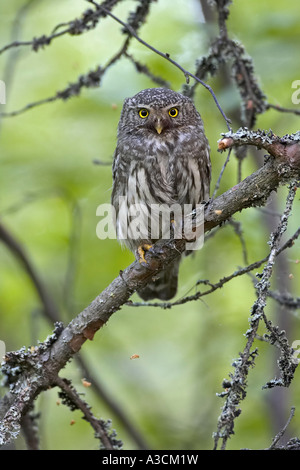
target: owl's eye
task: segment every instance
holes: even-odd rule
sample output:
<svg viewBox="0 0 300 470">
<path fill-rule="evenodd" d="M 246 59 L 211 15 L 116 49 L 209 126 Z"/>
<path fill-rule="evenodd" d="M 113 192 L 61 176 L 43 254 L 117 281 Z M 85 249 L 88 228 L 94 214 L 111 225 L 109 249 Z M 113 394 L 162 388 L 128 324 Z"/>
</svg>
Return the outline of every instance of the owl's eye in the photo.
<svg viewBox="0 0 300 470">
<path fill-rule="evenodd" d="M 173 118 L 177 117 L 177 116 L 179 112 L 177 108 L 171 108 L 169 111 L 169 115 Z"/>
<path fill-rule="evenodd" d="M 148 117 L 149 113 L 149 111 L 147 109 L 143 108 L 139 110 L 139 116 L 144 119 L 147 117 Z"/>
</svg>

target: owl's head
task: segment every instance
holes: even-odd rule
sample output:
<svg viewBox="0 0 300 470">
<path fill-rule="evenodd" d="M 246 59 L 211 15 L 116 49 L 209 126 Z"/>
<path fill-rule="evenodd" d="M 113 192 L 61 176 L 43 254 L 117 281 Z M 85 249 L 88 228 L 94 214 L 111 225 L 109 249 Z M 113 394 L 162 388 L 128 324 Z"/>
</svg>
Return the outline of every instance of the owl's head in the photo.
<svg viewBox="0 0 300 470">
<path fill-rule="evenodd" d="M 125 100 L 124 103 L 120 121 L 121 130 L 133 131 L 141 130 L 158 135 L 163 135 L 170 130 L 183 127 L 182 126 L 195 124 L 201 120 L 200 116 L 191 100 L 183 95 L 169 89 L 163 88 L 149 88 L 138 93 L 134 96 Z"/>
</svg>

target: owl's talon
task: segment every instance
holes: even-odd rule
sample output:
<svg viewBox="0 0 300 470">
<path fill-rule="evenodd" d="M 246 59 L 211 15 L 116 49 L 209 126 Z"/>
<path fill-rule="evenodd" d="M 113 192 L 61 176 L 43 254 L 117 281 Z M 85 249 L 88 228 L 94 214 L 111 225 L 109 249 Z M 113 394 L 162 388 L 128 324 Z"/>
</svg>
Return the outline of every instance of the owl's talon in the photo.
<svg viewBox="0 0 300 470">
<path fill-rule="evenodd" d="M 147 264 L 147 262 L 145 258 L 145 252 L 150 250 L 152 247 L 152 245 L 150 244 L 145 243 L 145 244 L 140 245 L 137 250 L 137 252 L 139 256 L 139 262 Z"/>
<path fill-rule="evenodd" d="M 171 219 L 170 222 L 171 237 L 174 237 L 175 230 L 176 228 L 175 219 Z"/>
</svg>

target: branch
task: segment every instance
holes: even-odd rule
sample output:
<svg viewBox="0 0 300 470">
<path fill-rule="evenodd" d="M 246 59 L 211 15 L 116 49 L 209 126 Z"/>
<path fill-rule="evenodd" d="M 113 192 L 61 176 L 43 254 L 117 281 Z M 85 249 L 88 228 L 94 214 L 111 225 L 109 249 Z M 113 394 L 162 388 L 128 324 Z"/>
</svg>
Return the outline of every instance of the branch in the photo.
<svg viewBox="0 0 300 470">
<path fill-rule="evenodd" d="M 269 334 L 264 337 L 272 344 L 277 344 L 280 348 L 282 355 L 278 362 L 282 374 L 282 378 L 267 383 L 263 388 L 270 388 L 276 385 L 284 386 L 288 386 L 292 379 L 297 366 L 292 359 L 293 350 L 289 346 L 284 332 L 279 332 L 278 327 L 274 327 L 271 322 L 267 320 L 264 310 L 266 305 L 275 259 L 281 239 L 287 228 L 288 217 L 290 216 L 297 189 L 296 185 L 292 182 L 288 195 L 284 212 L 277 228 L 271 235 L 269 243 L 271 247 L 267 262 L 260 277 L 260 281 L 256 284 L 257 298 L 251 310 L 250 327 L 246 333 L 247 340 L 243 351 L 233 364 L 234 368 L 234 373 L 230 375 L 230 380 L 223 380 L 223 386 L 225 391 L 218 395 L 221 397 L 226 397 L 226 400 L 218 420 L 217 431 L 214 435 L 215 441 L 215 448 L 216 450 L 221 439 L 221 449 L 225 449 L 228 440 L 234 432 L 234 421 L 240 415 L 241 411 L 238 407 L 240 403 L 246 396 L 247 378 L 250 368 L 253 367 L 255 359 L 258 354 L 257 348 L 252 350 L 253 343 L 256 338 L 260 320 L 263 319 L 267 328 Z"/>
<path fill-rule="evenodd" d="M 296 310 L 296 309 L 300 309 L 300 297 L 294 297 L 289 294 L 290 293 L 283 292 L 285 293 L 281 293 L 274 291 L 269 290 L 268 295 L 275 300 L 281 305 L 285 306 L 286 308 Z"/>
<path fill-rule="evenodd" d="M 252 128 L 255 123 L 257 114 L 265 112 L 266 107 L 265 96 L 260 88 L 255 75 L 253 62 L 250 56 L 246 52 L 244 46 L 240 42 L 229 37 L 226 23 L 229 16 L 229 7 L 232 0 L 213 0 L 209 3 L 214 6 L 218 16 L 219 35 L 213 40 L 211 46 L 207 55 L 202 57 L 197 63 L 197 69 L 195 75 L 200 79 L 205 80 L 209 76 L 214 76 L 219 72 L 224 78 L 224 66 L 230 76 L 234 82 L 241 98 L 240 113 L 241 125 Z M 186 92 L 191 98 L 194 94 L 197 82 Z M 220 66 L 223 67 L 220 73 Z"/>
<path fill-rule="evenodd" d="M 63 90 L 56 93 L 56 95 L 28 104 L 24 107 L 18 110 L 11 112 L 0 113 L 0 116 L 7 117 L 11 117 L 16 116 L 32 108 L 61 99 L 66 100 L 73 96 L 78 96 L 83 87 L 94 87 L 99 86 L 104 73 L 123 55 L 132 60 L 131 56 L 126 54 L 129 42 L 132 37 L 152 51 L 171 63 L 183 73 L 188 84 L 190 77 L 203 86 L 209 91 L 226 123 L 228 129 L 231 130 L 230 125 L 231 121 L 225 114 L 220 105 L 215 94 L 210 86 L 195 75 L 185 69 L 178 63 L 170 57 L 169 53 L 163 53 L 139 37 L 137 33 L 137 30 L 145 20 L 148 13 L 150 5 L 153 0 L 148 0 L 142 3 L 130 17 L 127 24 L 117 17 L 107 8 L 104 1 L 101 5 L 92 0 L 86 0 L 95 6 L 96 11 L 89 10 L 83 14 L 83 19 L 68 23 L 70 27 L 60 33 L 56 33 L 49 37 L 45 36 L 39 38 L 35 38 L 31 41 L 13 43 L 0 49 L 0 54 L 9 48 L 24 45 L 28 45 L 32 44 L 33 49 L 37 50 L 42 46 L 49 45 L 53 38 L 67 33 L 74 34 L 81 34 L 84 30 L 94 28 L 100 17 L 109 16 L 122 25 L 128 36 L 123 47 L 109 62 L 104 68 L 99 66 L 85 75 L 81 75 L 76 82 L 72 84 Z M 150 74 L 147 68 L 134 61 L 135 66 L 138 71 L 144 73 L 158 83 L 166 85 L 166 82 Z M 118 0 L 108 2 L 110 9 Z M 55 30 L 60 26 L 58 25 Z"/>
<path fill-rule="evenodd" d="M 101 448 L 108 450 L 121 449 L 122 445 L 122 442 L 116 439 L 114 431 L 110 432 L 110 421 L 106 422 L 102 419 L 98 419 L 93 415 L 89 406 L 86 402 L 84 402 L 75 389 L 67 379 L 62 379 L 58 377 L 56 382 L 58 387 L 60 387 L 61 391 L 59 395 L 65 405 L 66 403 L 73 412 L 76 408 L 82 411 L 85 420 L 89 422 L 94 430 L 96 436 L 101 442 Z"/>
<path fill-rule="evenodd" d="M 35 52 L 51 44 L 53 40 L 66 34 L 74 35 L 78 35 L 95 28 L 98 23 L 101 16 L 104 17 L 105 15 L 102 10 L 94 11 L 89 9 L 82 14 L 81 18 L 77 18 L 69 22 L 57 25 L 49 36 L 43 35 L 37 38 L 35 36 L 32 40 L 22 41 L 14 41 L 0 48 L 0 55 L 10 49 L 27 46 L 31 46 Z M 108 10 L 114 7 L 121 0 L 107 0 L 102 3 Z M 64 30 L 57 32 L 62 26 L 67 26 Z"/>
<path fill-rule="evenodd" d="M 147 265 L 135 261 L 129 266 L 85 309 L 64 328 L 58 324 L 54 333 L 45 343 L 41 343 L 38 347 L 6 354 L 4 372 L 11 390 L 0 401 L 0 440 L 3 444 L 14 438 L 19 429 L 20 421 L 29 408 L 34 398 L 42 391 L 57 384 L 58 373 L 80 349 L 87 339 L 92 340 L 96 332 L 107 323 L 113 313 L 119 310 L 129 299 L 133 293 L 141 288 L 185 250 L 185 239 L 158 241 L 146 255 Z M 248 207 L 262 205 L 266 202 L 270 194 L 282 184 L 300 178 L 300 147 L 298 134 L 283 137 L 271 136 L 261 131 L 249 133 L 246 129 L 241 129 L 236 134 L 224 135 L 222 149 L 240 143 L 241 139 L 250 145 L 257 145 L 270 151 L 271 155 L 260 169 L 207 205 L 205 209 L 205 219 L 204 228 L 205 232 L 223 223 L 236 213 Z"/>
<path fill-rule="evenodd" d="M 9 112 L 1 112 L 0 116 L 5 117 L 14 117 L 38 106 L 60 100 L 65 101 L 75 96 L 79 96 L 83 88 L 92 88 L 100 86 L 103 75 L 123 56 L 130 59 L 130 56 L 126 55 L 129 44 L 132 37 L 128 36 L 117 53 L 113 55 L 105 66 L 97 66 L 92 70 L 84 74 L 80 75 L 76 81 L 70 84 L 62 90 L 57 91 L 54 95 L 28 104 L 22 108 Z M 72 35 L 78 35 L 96 27 L 100 18 L 106 17 L 108 13 L 120 0 L 105 0 L 96 11 L 90 9 L 84 12 L 81 19 L 77 19 L 56 26 L 52 35 L 48 36 L 43 35 L 39 38 L 35 38 L 31 41 L 20 42 L 16 41 L 0 49 L 0 53 L 12 47 L 27 45 L 32 45 L 35 52 L 46 45 L 50 45 L 52 39 L 68 33 Z M 129 17 L 129 26 L 136 34 L 136 30 L 144 23 L 149 12 L 150 6 L 153 0 L 145 0 L 142 5 L 137 7 L 134 13 L 131 13 Z M 137 70 L 151 77 L 150 71 L 136 63 L 135 66 Z M 69 25 L 68 28 L 58 33 L 54 33 L 62 26 Z M 159 78 L 152 75 L 152 79 L 157 82 Z"/>
<path fill-rule="evenodd" d="M 0 239 L 9 249 L 24 268 L 33 284 L 34 287 L 39 296 L 43 310 L 43 314 L 52 324 L 58 322 L 60 318 L 59 310 L 57 308 L 47 287 L 42 280 L 40 273 L 37 272 L 25 250 L 17 239 L 0 223 Z M 75 358 L 81 369 L 83 376 L 90 380 L 93 385 L 93 389 L 112 411 L 113 413 L 122 424 L 139 448 L 144 449 L 149 447 L 141 435 L 130 420 L 125 411 L 105 388 L 99 379 L 93 376 L 83 358 L 78 354 Z M 35 422 L 33 413 L 27 413 L 22 420 L 22 428 L 30 448 L 37 445 L 35 432 Z"/>
<path fill-rule="evenodd" d="M 205 291 L 198 291 L 196 294 L 184 297 L 172 302 L 128 302 L 128 306 L 138 307 L 142 306 L 153 307 L 160 307 L 164 309 L 168 309 L 178 305 L 181 305 L 191 301 L 197 301 L 202 297 L 210 294 L 222 287 L 233 279 L 248 273 L 259 267 L 268 260 L 269 255 L 244 267 L 239 268 L 231 274 L 220 279 L 215 284 L 207 280 L 198 280 L 195 285 L 195 287 L 201 284 L 210 287 Z M 294 309 L 300 308 L 300 298 L 293 298 L 288 294 L 280 294 L 272 291 L 268 291 L 268 295 L 286 307 Z M 300 228 L 298 228 L 294 234 L 277 250 L 275 255 L 277 256 L 286 249 L 291 247 L 296 239 L 300 236 Z"/>
<path fill-rule="evenodd" d="M 219 103 L 215 94 L 210 86 L 198 77 L 182 67 L 179 63 L 172 59 L 168 53 L 164 53 L 154 47 L 139 37 L 136 32 L 131 25 L 124 22 L 109 11 L 105 9 L 102 5 L 97 4 L 94 0 L 87 0 L 91 3 L 99 10 L 104 12 L 113 19 L 117 22 L 122 25 L 128 34 L 133 37 L 139 42 L 146 47 L 156 54 L 165 59 L 181 71 L 184 75 L 187 83 L 189 83 L 189 78 L 192 78 L 203 86 L 209 91 L 213 98 L 217 107 L 225 121 L 228 128 L 230 130 L 230 126 L 231 120 L 226 116 Z"/>
<path fill-rule="evenodd" d="M 300 111 L 299 109 L 295 109 L 287 108 L 277 105 L 271 104 L 272 103 L 267 103 L 266 108 L 266 110 L 273 109 L 279 112 L 287 113 L 291 113 L 296 115 L 300 115 Z"/>
<path fill-rule="evenodd" d="M 285 425 L 280 431 L 274 438 L 269 448 L 266 449 L 269 450 L 278 449 L 277 444 L 286 431 L 286 430 L 295 414 L 295 407 L 292 407 L 291 410 L 290 415 Z"/>
</svg>

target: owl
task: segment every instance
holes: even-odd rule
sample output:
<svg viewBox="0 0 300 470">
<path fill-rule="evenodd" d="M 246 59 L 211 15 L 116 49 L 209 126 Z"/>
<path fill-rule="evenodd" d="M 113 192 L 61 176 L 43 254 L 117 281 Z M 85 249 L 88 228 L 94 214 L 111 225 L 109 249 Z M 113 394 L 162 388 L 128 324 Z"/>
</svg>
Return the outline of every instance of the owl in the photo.
<svg viewBox="0 0 300 470">
<path fill-rule="evenodd" d="M 177 92 L 163 88 L 151 88 L 141 91 L 131 98 L 125 99 L 118 126 L 117 143 L 113 163 L 113 179 L 112 202 L 115 212 L 116 237 L 143 260 L 143 252 L 160 238 L 171 238 L 167 229 L 172 227 L 172 212 L 168 211 L 171 219 L 164 218 L 159 208 L 182 207 L 189 203 L 193 208 L 198 204 L 208 200 L 211 174 L 211 167 L 208 141 L 205 135 L 202 120 L 191 99 Z M 166 267 L 159 275 L 143 288 L 137 292 L 143 300 L 157 299 L 168 300 L 174 297 L 177 291 L 180 257 Z"/>
</svg>

